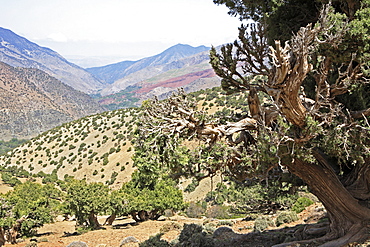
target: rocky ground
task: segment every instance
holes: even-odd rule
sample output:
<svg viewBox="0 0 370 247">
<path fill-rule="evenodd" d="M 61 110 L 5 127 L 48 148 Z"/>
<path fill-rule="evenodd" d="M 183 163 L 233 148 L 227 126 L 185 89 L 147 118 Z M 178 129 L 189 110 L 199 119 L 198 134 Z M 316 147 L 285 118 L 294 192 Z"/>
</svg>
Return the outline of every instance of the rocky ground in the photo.
<svg viewBox="0 0 370 247">
<path fill-rule="evenodd" d="M 224 246 L 230 246 L 227 244 L 232 244 L 232 246 L 271 246 L 278 236 L 296 233 L 299 225 L 315 223 L 326 214 L 321 204 L 315 203 L 299 214 L 299 220 L 289 224 L 285 224 L 278 227 L 270 227 L 260 234 L 253 233 L 254 221 L 248 221 L 241 219 L 225 220 L 188 218 L 183 216 L 175 216 L 162 219 L 158 221 L 149 221 L 140 223 L 136 223 L 130 218 L 120 218 L 114 221 L 113 226 L 105 226 L 99 230 L 87 232 L 80 235 L 76 235 L 74 221 L 63 221 L 45 225 L 38 230 L 38 236 L 32 239 L 27 239 L 23 242 L 13 245 L 8 244 L 4 247 L 21 247 L 30 246 L 29 242 L 37 240 L 37 247 L 64 247 L 75 241 L 83 241 L 90 247 L 118 247 L 124 238 L 132 236 L 139 241 L 136 243 L 127 243 L 124 247 L 135 246 L 139 246 L 139 242 L 143 242 L 152 236 L 164 231 L 163 228 L 168 228 L 162 238 L 170 242 L 179 236 L 181 229 L 177 229 L 169 226 L 182 226 L 186 224 L 194 223 L 202 225 L 212 225 L 217 228 L 224 227 L 222 231 L 218 231 L 217 237 L 214 233 L 214 238 L 220 239 L 220 244 L 224 242 Z M 106 217 L 102 217 L 98 219 L 102 224 Z"/>
<path fill-rule="evenodd" d="M 37 247 L 65 247 L 75 241 L 81 241 L 86 243 L 88 247 L 138 247 L 140 243 L 159 233 L 164 233 L 161 238 L 170 242 L 178 238 L 184 225 L 193 223 L 201 225 L 206 229 L 210 224 L 216 229 L 212 235 L 213 239 L 217 239 L 217 247 L 269 247 L 280 242 L 292 240 L 305 234 L 316 231 L 320 224 L 325 224 L 325 216 L 326 212 L 320 203 L 315 203 L 299 214 L 299 220 L 288 224 L 283 224 L 278 227 L 274 226 L 270 226 L 262 232 L 258 233 L 254 232 L 254 221 L 249 221 L 245 219 L 221 220 L 204 218 L 200 219 L 181 216 L 163 217 L 158 221 L 148 221 L 140 223 L 136 223 L 129 217 L 124 217 L 116 219 L 112 226 L 104 226 L 99 230 L 91 231 L 81 234 L 77 234 L 75 230 L 75 221 L 62 221 L 45 225 L 38 230 L 38 234 L 35 238 L 25 239 L 24 241 L 14 245 L 6 244 L 5 247 L 33 247 L 32 242 L 37 243 Z M 349 246 L 353 247 L 370 247 L 370 240 L 364 244 L 355 244 Z M 138 242 L 129 242 L 123 245 L 122 241 L 129 237 Z M 293 246 L 310 247 L 318 246 L 313 243 L 308 245 L 295 245 Z M 99 220 L 102 224 L 107 217 L 100 217 Z M 275 219 L 277 215 L 270 215 L 271 219 Z"/>
</svg>

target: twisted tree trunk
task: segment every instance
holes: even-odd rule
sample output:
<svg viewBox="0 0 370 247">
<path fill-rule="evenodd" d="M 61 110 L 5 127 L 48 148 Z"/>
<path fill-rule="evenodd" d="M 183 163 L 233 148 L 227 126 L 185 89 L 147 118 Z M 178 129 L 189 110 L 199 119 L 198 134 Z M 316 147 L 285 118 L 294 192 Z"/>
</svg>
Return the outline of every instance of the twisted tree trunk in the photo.
<svg viewBox="0 0 370 247">
<path fill-rule="evenodd" d="M 100 227 L 100 223 L 98 221 L 97 217 L 94 212 L 92 212 L 89 214 L 88 223 L 89 221 L 89 226 L 93 229 L 98 229 Z"/>
<path fill-rule="evenodd" d="M 115 220 L 117 215 L 114 213 L 108 217 L 105 221 L 103 225 L 112 225 L 114 221 Z"/>
<path fill-rule="evenodd" d="M 286 164 L 290 171 L 304 180 L 307 184 L 312 192 L 323 204 L 327 210 L 330 223 L 328 233 L 323 237 L 315 240 L 324 244 L 320 246 L 333 247 L 343 246 L 353 242 L 364 241 L 370 238 L 370 210 L 366 205 L 362 205 L 360 201 L 343 185 L 334 172 L 325 156 L 317 152 L 315 155 L 320 164 L 308 163 L 298 159 L 291 163 Z M 289 246 L 293 243 L 286 243 L 277 246 Z M 311 243 L 312 240 L 298 242 L 301 243 Z M 368 176 L 370 170 L 367 163 Z M 369 189 L 366 194 L 369 194 Z"/>
</svg>

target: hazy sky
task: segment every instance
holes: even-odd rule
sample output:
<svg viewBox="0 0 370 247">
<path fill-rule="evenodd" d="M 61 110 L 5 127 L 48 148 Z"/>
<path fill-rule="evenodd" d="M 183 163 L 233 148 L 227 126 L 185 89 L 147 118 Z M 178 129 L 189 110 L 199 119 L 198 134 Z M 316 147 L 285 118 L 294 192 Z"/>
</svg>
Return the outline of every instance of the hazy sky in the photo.
<svg viewBox="0 0 370 247">
<path fill-rule="evenodd" d="M 170 46 L 180 43 L 195 46 L 203 45 L 210 46 L 215 46 L 235 40 L 240 24 L 238 19 L 227 14 L 228 8 L 215 5 L 212 0 L 0 0 L 0 26 L 9 29 L 22 36 L 42 46 L 46 46 L 58 52 L 66 58 L 91 57 L 108 57 L 112 60 L 133 60 L 157 54 Z"/>
</svg>

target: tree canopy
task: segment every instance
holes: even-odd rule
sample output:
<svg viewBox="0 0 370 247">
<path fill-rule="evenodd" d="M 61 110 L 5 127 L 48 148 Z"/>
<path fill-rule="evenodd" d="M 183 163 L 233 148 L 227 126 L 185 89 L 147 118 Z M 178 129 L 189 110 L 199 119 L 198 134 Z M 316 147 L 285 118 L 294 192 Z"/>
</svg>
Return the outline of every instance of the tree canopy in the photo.
<svg viewBox="0 0 370 247">
<path fill-rule="evenodd" d="M 61 191 L 57 189 L 52 185 L 50 184 L 42 186 L 42 185 L 30 182 L 26 182 L 15 186 L 13 191 L 9 191 L 3 198 L 0 197 L 1 204 L 0 211 L 0 228 L 4 229 L 3 234 L 7 234 L 7 240 L 14 244 L 18 235 L 25 236 L 32 236 L 35 232 L 35 228 L 42 226 L 43 224 L 52 222 L 58 211 L 60 203 Z"/>
<path fill-rule="evenodd" d="M 92 183 L 88 183 L 84 180 L 78 180 L 72 179 L 67 183 L 66 194 L 66 201 L 67 207 L 76 217 L 77 221 L 77 225 L 93 229 L 96 229 L 100 227 L 100 225 L 97 219 L 98 214 L 104 212 L 107 208 L 109 204 L 108 198 L 109 191 L 109 187 L 101 183 L 94 182 Z"/>
</svg>

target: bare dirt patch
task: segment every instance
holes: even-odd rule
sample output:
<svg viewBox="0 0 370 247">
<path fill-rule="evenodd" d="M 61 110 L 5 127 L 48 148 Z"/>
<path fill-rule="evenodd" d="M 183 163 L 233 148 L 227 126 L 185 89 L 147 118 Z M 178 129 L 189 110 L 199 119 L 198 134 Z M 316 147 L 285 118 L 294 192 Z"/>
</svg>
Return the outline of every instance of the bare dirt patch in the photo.
<svg viewBox="0 0 370 247">
<path fill-rule="evenodd" d="M 220 224 L 221 220 L 202 218 L 204 219 L 189 218 L 181 216 L 175 216 L 168 218 L 162 218 L 162 220 L 137 223 L 130 218 L 123 217 L 114 221 L 113 226 L 104 226 L 102 229 L 88 232 L 80 235 L 74 235 L 75 231 L 75 221 L 68 221 L 58 222 L 51 224 L 47 224 L 38 230 L 38 236 L 33 238 L 39 241 L 45 240 L 49 242 L 38 242 L 37 247 L 64 247 L 75 241 L 83 241 L 90 247 L 118 247 L 123 239 L 130 236 L 134 237 L 140 242 L 142 242 L 159 233 L 162 227 L 171 223 L 183 225 L 193 223 L 203 225 L 210 222 L 219 227 L 225 227 L 232 228 L 233 232 L 231 237 L 238 241 L 238 243 L 233 243 L 233 247 L 240 246 L 269 246 L 261 236 L 261 241 L 257 239 L 255 240 L 248 237 L 248 233 L 253 232 L 254 221 L 246 221 L 242 219 L 226 220 L 228 222 L 232 222 L 232 226 Z M 308 208 L 299 215 L 300 219 L 297 221 L 289 224 L 285 224 L 279 227 L 271 227 L 266 230 L 273 232 L 286 231 L 285 229 L 301 224 L 310 223 L 315 223 L 321 217 L 316 217 L 318 209 L 322 208 L 322 204 L 316 203 Z M 180 229 L 171 229 L 161 237 L 169 242 L 177 238 L 181 231 Z M 31 239 L 26 239 L 26 241 L 15 245 L 6 244 L 5 247 L 24 247 L 29 243 Z M 123 246 L 127 247 L 132 246 L 138 247 L 139 243 L 131 243 Z M 99 217 L 100 224 L 104 222 L 107 217 Z M 231 246 L 226 244 L 221 246 Z M 259 241 L 257 242 L 248 242 L 250 241 Z M 227 238 L 226 234 L 224 237 Z"/>
</svg>

